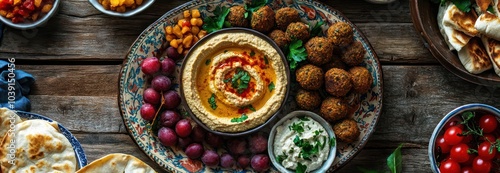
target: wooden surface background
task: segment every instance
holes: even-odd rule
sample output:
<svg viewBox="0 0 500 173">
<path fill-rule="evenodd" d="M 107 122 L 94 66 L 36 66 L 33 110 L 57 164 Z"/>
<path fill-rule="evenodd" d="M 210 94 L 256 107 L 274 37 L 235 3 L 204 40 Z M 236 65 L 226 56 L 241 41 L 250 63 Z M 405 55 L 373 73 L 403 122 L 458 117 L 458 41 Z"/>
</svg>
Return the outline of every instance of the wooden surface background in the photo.
<svg viewBox="0 0 500 173">
<path fill-rule="evenodd" d="M 36 79 L 29 97 L 32 103 L 32 112 L 42 114 L 58 121 L 73 132 L 81 143 L 90 162 L 107 154 L 117 152 L 131 154 L 141 159 L 160 172 L 165 172 L 146 156 L 133 141 L 125 129 L 117 104 L 118 84 L 118 76 L 121 65 L 127 51 L 132 43 L 143 30 L 166 12 L 188 1 L 185 0 L 158 0 L 149 9 L 138 15 L 128 18 L 111 17 L 101 13 L 95 9 L 85 0 L 62 0 L 59 12 L 43 27 L 28 31 L 22 31 L 6 27 L 0 49 L 0 58 L 16 57 L 16 68 L 32 73 Z M 441 66 L 427 50 L 420 36 L 416 33 L 411 20 L 408 0 L 401 0 L 387 5 L 374 5 L 361 0 L 324 0 L 323 2 L 342 12 L 366 35 L 378 55 L 382 65 L 384 81 L 384 105 L 376 129 L 366 146 L 357 156 L 337 172 L 359 172 L 358 167 L 373 169 L 386 170 L 386 157 L 401 143 L 405 144 L 402 150 L 404 172 L 431 172 L 427 151 L 428 141 L 435 126 L 445 114 L 458 106 L 469 103 L 484 103 L 500 108 L 500 89 L 485 87 L 466 82 L 452 74 Z"/>
</svg>

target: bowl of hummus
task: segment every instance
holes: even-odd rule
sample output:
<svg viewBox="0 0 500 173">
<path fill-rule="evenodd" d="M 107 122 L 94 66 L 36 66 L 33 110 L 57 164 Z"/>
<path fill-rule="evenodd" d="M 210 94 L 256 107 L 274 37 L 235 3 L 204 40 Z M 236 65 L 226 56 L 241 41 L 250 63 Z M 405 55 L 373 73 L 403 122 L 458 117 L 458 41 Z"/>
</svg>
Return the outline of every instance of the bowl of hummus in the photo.
<svg viewBox="0 0 500 173">
<path fill-rule="evenodd" d="M 204 37 L 192 47 L 184 59 L 180 74 L 181 80 L 181 98 L 186 109 L 196 122 L 207 130 L 217 134 L 228 136 L 237 136 L 255 132 L 273 120 L 276 114 L 278 114 L 287 97 L 290 85 L 290 73 L 284 54 L 276 44 L 268 37 L 251 29 L 239 28 L 229 28 L 212 33 Z"/>
<path fill-rule="evenodd" d="M 330 168 L 335 158 L 336 152 L 336 138 L 332 128 L 328 122 L 315 113 L 308 111 L 294 111 L 284 117 L 274 125 L 270 132 L 268 143 L 268 153 L 272 163 L 281 172 L 287 173 L 302 172 L 327 172 Z"/>
</svg>

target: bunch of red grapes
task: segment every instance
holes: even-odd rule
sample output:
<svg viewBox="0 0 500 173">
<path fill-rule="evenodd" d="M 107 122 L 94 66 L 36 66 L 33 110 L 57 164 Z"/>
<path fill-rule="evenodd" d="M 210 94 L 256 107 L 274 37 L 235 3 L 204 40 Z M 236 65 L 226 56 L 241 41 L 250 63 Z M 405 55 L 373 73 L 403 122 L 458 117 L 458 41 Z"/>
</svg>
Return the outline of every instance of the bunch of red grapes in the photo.
<svg viewBox="0 0 500 173">
<path fill-rule="evenodd" d="M 436 149 L 437 153 L 436 157 L 439 162 L 439 169 L 441 173 L 483 173 L 498 172 L 499 166 L 500 152 L 497 151 L 500 147 L 500 131 L 498 128 L 498 122 L 495 116 L 487 113 L 473 112 L 467 112 L 461 115 L 463 116 L 458 115 L 450 119 L 445 125 L 442 131 L 445 132 L 436 139 Z"/>
<path fill-rule="evenodd" d="M 270 160 L 267 154 L 267 138 L 265 134 L 260 133 L 245 137 L 231 138 L 227 138 L 208 132 L 188 119 L 182 117 L 176 109 L 179 105 L 181 101 L 179 94 L 175 91 L 171 89 L 172 81 L 168 76 L 171 76 L 175 70 L 175 61 L 180 57 L 174 49 L 169 51 L 172 47 L 167 48 L 167 49 L 167 56 L 161 60 L 155 57 L 149 57 L 143 60 L 141 64 L 141 71 L 152 79 L 148 88 L 144 90 L 143 97 L 144 102 L 140 109 L 140 113 L 142 118 L 150 122 L 154 119 L 157 113 L 159 113 L 157 119 L 160 126 L 157 136 L 162 145 L 170 147 L 177 146 L 183 149 L 186 155 L 190 159 L 200 159 L 207 167 L 220 166 L 224 168 L 231 168 L 236 166 L 242 168 L 250 167 L 259 172 L 268 170 L 270 167 Z M 222 149 L 220 154 L 216 149 Z"/>
</svg>

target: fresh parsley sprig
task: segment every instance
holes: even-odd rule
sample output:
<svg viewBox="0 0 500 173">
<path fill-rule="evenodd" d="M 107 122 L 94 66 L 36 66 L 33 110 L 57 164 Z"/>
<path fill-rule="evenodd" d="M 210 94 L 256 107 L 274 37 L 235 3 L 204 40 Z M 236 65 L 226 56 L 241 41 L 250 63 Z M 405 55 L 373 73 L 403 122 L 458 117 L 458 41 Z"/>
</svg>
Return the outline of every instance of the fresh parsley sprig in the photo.
<svg viewBox="0 0 500 173">
<path fill-rule="evenodd" d="M 214 16 L 209 17 L 205 17 L 203 23 L 204 21 L 202 28 L 209 33 L 222 29 L 225 26 L 230 25 L 226 20 L 227 15 L 229 14 L 230 10 L 228 7 L 222 6 L 224 7 L 218 6 L 217 6 L 213 12 Z"/>
<path fill-rule="evenodd" d="M 290 70 L 293 71 L 294 71 L 300 62 L 306 60 L 307 56 L 307 53 L 303 45 L 303 44 L 302 40 L 293 40 L 288 47 L 287 61 L 288 60 L 290 64 Z"/>
<path fill-rule="evenodd" d="M 236 89 L 239 94 L 240 94 L 245 90 L 248 88 L 249 84 L 251 78 L 249 73 L 246 71 L 240 68 L 237 68 L 236 73 L 233 77 L 232 76 L 231 83 L 232 87 Z"/>
<path fill-rule="evenodd" d="M 268 3 L 267 0 L 252 0 L 251 4 L 247 5 L 246 3 L 244 6 L 244 8 L 246 12 L 244 14 L 244 18 L 249 19 L 247 18 L 251 17 L 251 14 L 256 11 L 260 8 Z"/>
<path fill-rule="evenodd" d="M 316 23 L 314 27 L 311 28 L 310 32 L 311 38 L 317 36 L 322 36 L 323 34 L 321 26 L 325 23 L 324 21 L 320 21 Z"/>
<path fill-rule="evenodd" d="M 247 115 L 243 113 L 241 116 L 242 117 L 239 117 L 231 119 L 231 122 L 236 123 L 240 123 L 245 121 L 248 117 Z"/>
</svg>

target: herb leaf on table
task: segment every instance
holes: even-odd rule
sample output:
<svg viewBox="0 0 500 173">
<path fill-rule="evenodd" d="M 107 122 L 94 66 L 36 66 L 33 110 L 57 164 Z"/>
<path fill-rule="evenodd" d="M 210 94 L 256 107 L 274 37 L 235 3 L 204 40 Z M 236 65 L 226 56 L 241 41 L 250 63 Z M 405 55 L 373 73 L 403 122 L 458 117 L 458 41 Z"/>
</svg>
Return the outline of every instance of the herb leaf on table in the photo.
<svg viewBox="0 0 500 173">
<path fill-rule="evenodd" d="M 248 19 L 250 16 L 251 18 L 251 14 L 256 11 L 260 8 L 268 3 L 267 0 L 252 0 L 251 4 L 249 5 L 246 4 L 245 3 L 244 8 L 246 12 L 244 13 L 244 17 Z"/>
<path fill-rule="evenodd" d="M 214 16 L 209 17 L 205 17 L 203 23 L 204 21 L 202 28 L 208 32 L 206 33 L 210 33 L 221 29 L 226 25 L 227 25 L 226 18 L 230 11 L 230 9 L 224 6 L 223 7 L 219 6 L 217 6 L 214 11 Z"/>
<path fill-rule="evenodd" d="M 402 160 L 401 149 L 403 145 L 404 144 L 400 144 L 387 158 L 387 165 L 391 173 L 401 173 L 402 171 Z M 385 171 L 369 169 L 358 167 L 358 170 L 363 173 L 381 173 L 385 172 Z"/>
</svg>

